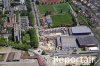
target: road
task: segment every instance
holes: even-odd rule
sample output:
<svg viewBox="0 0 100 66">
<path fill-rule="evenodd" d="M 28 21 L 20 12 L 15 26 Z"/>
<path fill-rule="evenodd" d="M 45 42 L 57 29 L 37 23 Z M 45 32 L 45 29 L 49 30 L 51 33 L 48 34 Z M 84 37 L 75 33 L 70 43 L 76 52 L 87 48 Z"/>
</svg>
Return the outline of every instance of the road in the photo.
<svg viewBox="0 0 100 66">
<path fill-rule="evenodd" d="M 85 6 L 88 9 L 88 12 L 87 13 L 89 16 L 91 16 L 91 18 L 92 18 L 91 21 L 95 22 L 95 23 L 98 23 L 95 25 L 95 27 L 100 27 L 100 25 L 97 24 L 100 22 L 100 19 L 96 16 L 95 12 L 91 8 L 85 5 L 82 5 Z M 97 30 L 95 31 L 93 30 L 93 32 L 94 32 L 95 36 L 98 39 L 99 42 L 99 45 L 98 45 L 100 49 L 100 35 Z M 95 64 L 96 66 L 100 66 L 100 50 L 98 56 L 97 56 L 97 60 Z M 94 1 L 93 2 L 94 3 Z M 93 19 L 93 20 L 92 19 Z M 92 27 L 91 28 L 92 28 Z"/>
<path fill-rule="evenodd" d="M 35 23 L 34 27 L 36 30 L 38 38 L 39 39 L 39 31 L 41 28 L 40 24 L 40 20 L 39 11 L 35 3 L 35 1 L 33 2 L 31 2 L 31 0 L 30 1 L 31 3 L 32 12 L 33 12 L 35 18 L 33 19 L 35 19 Z M 47 66 L 46 61 L 44 59 L 43 61 L 45 64 L 45 66 Z M 39 42 L 39 40 L 37 41 Z"/>
<path fill-rule="evenodd" d="M 40 19 L 38 14 L 39 12 L 36 6 L 35 2 L 31 2 L 31 0 L 30 0 L 31 4 L 32 11 L 35 18 L 34 19 L 35 23 L 34 28 L 36 29 L 36 33 L 38 37 L 38 43 L 39 41 L 39 35 L 40 23 Z"/>
</svg>

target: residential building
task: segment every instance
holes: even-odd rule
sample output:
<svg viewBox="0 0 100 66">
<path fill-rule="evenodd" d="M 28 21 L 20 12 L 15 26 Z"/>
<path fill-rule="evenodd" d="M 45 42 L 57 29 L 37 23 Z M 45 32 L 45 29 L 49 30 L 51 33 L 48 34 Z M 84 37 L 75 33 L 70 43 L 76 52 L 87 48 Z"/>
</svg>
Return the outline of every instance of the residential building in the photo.
<svg viewBox="0 0 100 66">
<path fill-rule="evenodd" d="M 0 9 L 2 12 L 2 4 L 3 4 L 2 0 L 0 0 Z"/>
<path fill-rule="evenodd" d="M 3 2 L 4 9 L 8 11 L 10 10 L 10 0 L 2 0 Z"/>
<path fill-rule="evenodd" d="M 16 3 L 24 4 L 25 2 L 25 0 L 15 0 Z"/>
<path fill-rule="evenodd" d="M 20 40 L 20 33 L 19 26 L 16 22 L 14 25 L 14 41 L 19 42 Z"/>
<path fill-rule="evenodd" d="M 4 30 L 1 30 L 0 34 L 2 35 L 0 36 L 4 38 L 7 39 L 8 42 L 8 39 L 9 35 L 7 29 L 3 29 Z"/>
<path fill-rule="evenodd" d="M 15 7 L 14 8 L 15 12 L 16 10 L 21 11 L 26 11 L 27 9 L 28 8 L 24 5 L 19 5 Z"/>
<path fill-rule="evenodd" d="M 29 29 L 29 21 L 28 16 L 20 16 L 20 23 L 19 23 L 21 27 L 22 32 L 23 30 L 26 31 Z"/>
<path fill-rule="evenodd" d="M 16 15 L 14 13 L 10 12 L 7 16 L 7 20 L 4 24 L 4 27 L 13 27 L 13 25 L 16 21 Z"/>
</svg>

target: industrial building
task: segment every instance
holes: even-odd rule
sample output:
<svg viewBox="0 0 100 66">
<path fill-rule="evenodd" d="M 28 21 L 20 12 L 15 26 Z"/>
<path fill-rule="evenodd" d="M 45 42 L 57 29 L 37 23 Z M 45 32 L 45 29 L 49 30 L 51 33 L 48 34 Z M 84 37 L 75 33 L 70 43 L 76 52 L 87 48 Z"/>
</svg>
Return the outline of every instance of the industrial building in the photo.
<svg viewBox="0 0 100 66">
<path fill-rule="evenodd" d="M 74 26 L 76 27 L 72 27 L 71 30 L 70 34 L 75 35 L 88 35 L 92 34 L 92 32 L 90 28 L 86 26 Z"/>
<path fill-rule="evenodd" d="M 56 47 L 61 50 L 65 50 L 64 51 L 68 50 L 68 48 L 78 48 L 78 46 L 76 42 L 76 39 L 72 37 L 64 36 L 60 36 L 56 38 Z"/>
<path fill-rule="evenodd" d="M 91 36 L 86 36 L 88 37 L 78 37 L 76 40 L 80 48 L 81 46 L 81 48 L 84 47 L 96 47 L 98 43 L 98 42 L 95 37 Z"/>
</svg>

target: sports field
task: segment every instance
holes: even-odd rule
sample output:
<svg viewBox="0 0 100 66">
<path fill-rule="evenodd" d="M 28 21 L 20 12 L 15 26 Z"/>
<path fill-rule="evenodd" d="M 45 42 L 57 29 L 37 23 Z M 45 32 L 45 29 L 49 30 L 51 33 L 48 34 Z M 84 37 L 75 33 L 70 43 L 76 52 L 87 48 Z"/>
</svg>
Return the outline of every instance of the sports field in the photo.
<svg viewBox="0 0 100 66">
<path fill-rule="evenodd" d="M 70 9 L 69 5 L 67 4 L 69 3 L 59 3 L 61 4 L 48 5 L 47 4 L 43 5 L 38 5 L 39 10 L 41 14 L 45 14 L 46 11 L 50 11 L 54 14 L 59 14 L 62 9 L 62 12 L 67 13 Z"/>
<path fill-rule="evenodd" d="M 41 15 L 44 15 L 46 11 L 51 11 L 51 16 L 53 23 L 52 25 L 55 26 L 68 25 L 72 25 L 73 24 L 72 17 L 69 12 L 71 11 L 70 7 L 68 3 L 58 3 L 60 4 L 47 5 L 48 4 L 42 5 L 38 5 L 39 10 Z M 61 12 L 62 12 L 62 13 L 61 14 Z"/>
<path fill-rule="evenodd" d="M 69 26 L 73 24 L 72 19 L 73 18 L 69 15 L 65 14 L 66 15 L 55 15 L 51 16 L 52 20 L 53 21 L 52 26 L 55 26 L 53 27 L 64 25 Z"/>
</svg>

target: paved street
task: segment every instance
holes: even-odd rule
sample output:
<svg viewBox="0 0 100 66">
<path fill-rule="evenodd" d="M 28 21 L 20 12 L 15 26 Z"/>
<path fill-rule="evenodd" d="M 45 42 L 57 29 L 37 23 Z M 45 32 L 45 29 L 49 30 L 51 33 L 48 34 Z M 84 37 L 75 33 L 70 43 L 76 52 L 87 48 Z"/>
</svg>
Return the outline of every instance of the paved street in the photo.
<svg viewBox="0 0 100 66">
<path fill-rule="evenodd" d="M 31 4 L 32 11 L 35 18 L 34 17 L 35 22 L 34 29 L 35 27 L 38 38 L 38 42 L 39 40 L 39 34 L 40 22 L 38 12 L 38 10 L 35 4 L 35 2 L 31 2 L 31 0 L 30 0 Z"/>
</svg>

